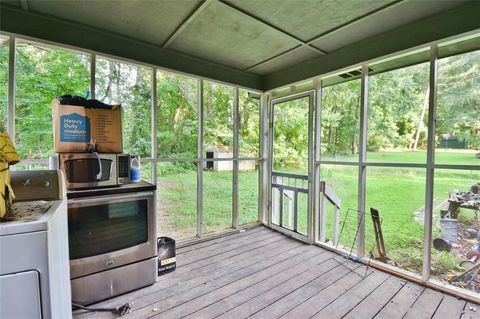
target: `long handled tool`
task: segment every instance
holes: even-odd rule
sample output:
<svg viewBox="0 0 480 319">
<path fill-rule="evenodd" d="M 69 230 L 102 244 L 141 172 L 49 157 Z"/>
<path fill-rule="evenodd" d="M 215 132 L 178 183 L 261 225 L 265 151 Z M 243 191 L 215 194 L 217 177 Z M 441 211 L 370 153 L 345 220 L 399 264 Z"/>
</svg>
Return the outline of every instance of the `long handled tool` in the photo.
<svg viewBox="0 0 480 319">
<path fill-rule="evenodd" d="M 387 256 L 383 237 L 380 218 L 378 210 L 374 208 L 370 208 L 371 216 L 372 218 L 375 235 L 376 245 L 378 250 L 379 256 L 377 259 L 381 260 L 382 262 L 386 262 L 390 259 Z"/>
</svg>

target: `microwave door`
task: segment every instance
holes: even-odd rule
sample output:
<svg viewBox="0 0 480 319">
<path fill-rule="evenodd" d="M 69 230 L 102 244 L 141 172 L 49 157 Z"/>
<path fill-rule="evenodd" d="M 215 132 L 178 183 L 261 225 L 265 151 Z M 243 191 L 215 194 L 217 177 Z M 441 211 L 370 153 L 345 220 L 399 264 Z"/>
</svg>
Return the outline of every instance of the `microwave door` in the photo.
<svg viewBox="0 0 480 319">
<path fill-rule="evenodd" d="M 65 172 L 66 178 L 69 183 L 96 183 L 98 180 L 97 175 L 100 170 L 100 164 L 98 160 L 94 158 L 86 158 L 82 159 L 77 159 L 67 160 L 64 162 Z"/>
<path fill-rule="evenodd" d="M 112 178 L 113 166 L 113 161 L 109 159 L 100 159 L 100 163 L 101 169 L 99 181 L 107 181 L 111 179 Z"/>
</svg>

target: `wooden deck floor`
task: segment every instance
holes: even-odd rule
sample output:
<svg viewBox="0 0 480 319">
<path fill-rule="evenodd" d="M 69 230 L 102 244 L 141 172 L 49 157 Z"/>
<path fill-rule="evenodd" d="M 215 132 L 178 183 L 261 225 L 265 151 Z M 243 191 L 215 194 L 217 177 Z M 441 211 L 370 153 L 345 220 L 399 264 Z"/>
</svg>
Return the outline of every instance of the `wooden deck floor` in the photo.
<svg viewBox="0 0 480 319">
<path fill-rule="evenodd" d="M 161 277 L 156 284 L 94 305 L 99 307 L 114 306 L 128 301 L 132 306 L 131 312 L 121 318 L 279 318 L 413 318 L 417 319 L 428 318 L 480 318 L 480 306 L 441 293 L 376 270 L 368 269 L 367 274 L 365 266 L 344 260 L 335 254 L 316 246 L 305 244 L 263 227 L 259 227 L 246 231 L 177 249 L 177 270 Z M 76 311 L 74 318 L 114 318 L 110 313 L 87 313 Z"/>
</svg>

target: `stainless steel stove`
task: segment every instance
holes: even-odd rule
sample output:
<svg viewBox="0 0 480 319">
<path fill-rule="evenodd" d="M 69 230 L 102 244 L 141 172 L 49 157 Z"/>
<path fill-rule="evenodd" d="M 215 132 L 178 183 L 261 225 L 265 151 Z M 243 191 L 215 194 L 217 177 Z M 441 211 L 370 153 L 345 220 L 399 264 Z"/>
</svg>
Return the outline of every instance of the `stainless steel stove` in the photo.
<svg viewBox="0 0 480 319">
<path fill-rule="evenodd" d="M 155 195 L 156 186 L 145 182 L 140 182 L 111 188 L 80 190 L 69 190 L 67 195 L 68 199 L 68 220 L 69 234 L 70 268 L 73 302 L 86 305 L 156 283 L 157 277 L 157 261 Z"/>
</svg>

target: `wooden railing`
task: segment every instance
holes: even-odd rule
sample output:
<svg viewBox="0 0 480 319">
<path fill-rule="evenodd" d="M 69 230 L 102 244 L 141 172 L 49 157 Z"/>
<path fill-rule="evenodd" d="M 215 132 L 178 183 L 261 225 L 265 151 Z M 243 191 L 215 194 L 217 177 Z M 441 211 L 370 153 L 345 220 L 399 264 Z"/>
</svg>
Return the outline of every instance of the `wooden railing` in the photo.
<svg viewBox="0 0 480 319">
<path fill-rule="evenodd" d="M 328 202 L 334 206 L 334 224 L 333 235 L 332 242 L 333 240 L 333 245 L 337 245 L 339 239 L 340 227 L 340 216 L 341 200 L 338 196 L 334 191 L 331 185 L 327 184 L 325 181 L 321 181 L 320 184 L 320 190 L 319 190 L 321 198 L 320 205 L 320 221 L 321 225 L 320 230 L 319 239 L 322 243 L 326 241 L 327 210 Z"/>
<path fill-rule="evenodd" d="M 303 193 L 308 195 L 308 176 L 288 173 L 272 172 L 272 221 L 275 224 L 293 231 L 299 233 L 299 207 L 299 194 Z M 283 221 L 286 214 L 286 222 Z M 273 190 L 278 189 L 278 193 Z"/>
</svg>

